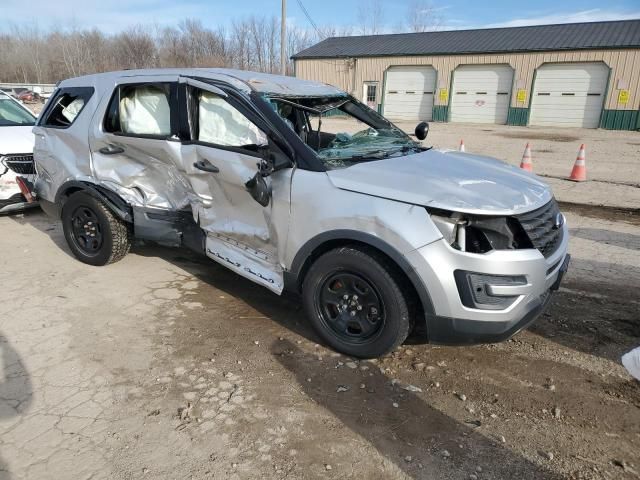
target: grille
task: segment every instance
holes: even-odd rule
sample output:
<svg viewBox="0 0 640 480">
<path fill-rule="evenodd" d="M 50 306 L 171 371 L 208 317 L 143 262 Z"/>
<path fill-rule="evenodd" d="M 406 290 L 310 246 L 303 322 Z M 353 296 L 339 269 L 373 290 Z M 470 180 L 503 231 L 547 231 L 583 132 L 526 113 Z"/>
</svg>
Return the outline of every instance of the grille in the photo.
<svg viewBox="0 0 640 480">
<path fill-rule="evenodd" d="M 31 175 L 35 174 L 34 162 L 32 154 L 26 154 L 22 155 L 7 155 L 3 157 L 3 163 L 10 169 L 14 172 L 18 174 L 27 175 Z"/>
<path fill-rule="evenodd" d="M 560 212 L 556 201 L 553 199 L 544 206 L 534 211 L 516 216 L 528 236 L 534 247 L 538 249 L 546 258 L 554 253 L 559 246 L 562 240 L 563 232 L 563 228 L 556 228 L 556 217 Z"/>
</svg>

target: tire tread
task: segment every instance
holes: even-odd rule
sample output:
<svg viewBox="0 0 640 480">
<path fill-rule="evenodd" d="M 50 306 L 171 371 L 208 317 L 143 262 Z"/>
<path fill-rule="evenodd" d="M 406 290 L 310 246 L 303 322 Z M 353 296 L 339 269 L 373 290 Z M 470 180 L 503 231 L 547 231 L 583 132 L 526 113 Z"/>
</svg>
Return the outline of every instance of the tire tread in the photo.
<svg viewBox="0 0 640 480">
<path fill-rule="evenodd" d="M 88 257 L 83 257 L 79 255 L 71 244 L 68 236 L 67 240 L 75 256 L 84 263 L 99 266 L 107 265 L 121 260 L 130 250 L 133 238 L 133 234 L 131 226 L 127 223 L 114 215 L 112 211 L 100 200 L 89 194 L 83 191 L 78 191 L 70 196 L 63 207 L 63 224 L 65 226 L 64 207 L 70 208 L 75 203 L 81 204 L 83 203 L 95 209 L 105 217 L 110 232 L 111 250 L 108 257 L 104 260 L 93 261 Z M 65 237 L 67 233 L 65 230 Z"/>
<path fill-rule="evenodd" d="M 375 249 L 360 245 L 345 245 L 330 250 L 317 258 L 307 273 L 303 283 L 303 296 L 311 292 L 304 293 L 311 287 L 307 283 L 313 278 L 316 267 L 322 264 L 322 260 L 335 255 L 348 255 L 356 258 L 357 262 L 376 263 L 384 282 L 390 287 L 393 295 L 398 301 L 401 319 L 400 326 L 393 341 L 386 345 L 384 349 L 379 349 L 370 354 L 365 352 L 360 354 L 350 353 L 350 355 L 365 358 L 385 355 L 394 350 L 407 339 L 412 327 L 412 312 L 413 306 L 412 297 L 403 292 L 409 292 L 404 278 L 396 265 L 389 259 Z M 312 313 L 308 309 L 308 314 Z"/>
<path fill-rule="evenodd" d="M 103 214 L 107 217 L 112 236 L 112 249 L 111 254 L 105 265 L 117 262 L 127 255 L 130 250 L 132 242 L 132 234 L 130 226 L 125 222 L 116 217 L 101 201 L 96 201 Z"/>
</svg>

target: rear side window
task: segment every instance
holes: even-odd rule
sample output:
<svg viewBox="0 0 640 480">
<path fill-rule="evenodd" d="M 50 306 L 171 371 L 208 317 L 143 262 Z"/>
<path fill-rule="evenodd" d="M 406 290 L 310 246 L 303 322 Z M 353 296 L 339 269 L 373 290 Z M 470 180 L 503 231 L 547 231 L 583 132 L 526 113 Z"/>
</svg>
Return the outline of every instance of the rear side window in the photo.
<svg viewBox="0 0 640 480">
<path fill-rule="evenodd" d="M 72 125 L 95 91 L 92 87 L 73 87 L 71 88 L 63 88 L 58 90 L 44 112 L 39 123 L 40 126 L 52 128 L 67 128 Z"/>
<path fill-rule="evenodd" d="M 171 103 L 172 83 L 159 83 L 157 84 L 142 84 L 121 86 L 116 89 L 108 107 L 104 122 L 104 128 L 107 132 L 124 135 L 160 138 L 166 138 L 172 135 Z"/>
</svg>

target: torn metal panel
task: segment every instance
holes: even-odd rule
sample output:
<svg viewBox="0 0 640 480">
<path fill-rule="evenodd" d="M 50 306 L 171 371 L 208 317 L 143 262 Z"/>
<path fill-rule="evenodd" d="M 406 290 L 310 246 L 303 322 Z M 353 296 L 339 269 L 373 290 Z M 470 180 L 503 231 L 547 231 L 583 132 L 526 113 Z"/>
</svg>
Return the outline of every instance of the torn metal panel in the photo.
<svg viewBox="0 0 640 480">
<path fill-rule="evenodd" d="M 219 261 L 222 248 L 230 258 L 242 265 L 243 275 L 253 275 L 255 280 L 266 276 L 274 281 L 264 285 L 275 291 L 282 288 L 282 267 L 279 249 L 285 247 L 280 238 L 286 238 L 286 231 L 288 224 L 290 181 L 292 170 L 286 169 L 275 172 L 264 180 L 271 184 L 274 194 L 270 202 L 264 207 L 260 205 L 248 194 L 245 185 L 256 173 L 257 157 L 232 151 L 218 149 L 201 145 L 183 145 L 182 156 L 187 175 L 193 188 L 193 194 L 189 197 L 195 221 L 208 233 L 207 246 L 211 242 L 210 238 L 227 239 L 225 245 L 212 249 L 213 258 Z M 205 160 L 219 169 L 219 173 L 213 174 L 197 169 L 192 165 L 199 160 Z M 260 272 L 254 275 L 250 272 Z"/>
<path fill-rule="evenodd" d="M 103 138 L 95 138 L 92 143 L 94 148 L 92 165 L 95 179 L 101 184 L 117 192 L 132 205 L 139 206 L 180 210 L 189 205 L 189 197 L 192 191 L 192 187 L 183 172 L 180 156 L 180 143 L 167 140 L 150 141 L 144 138 L 120 137 L 115 141 L 107 141 Z M 119 154 L 101 154 L 100 149 L 108 145 L 122 148 L 123 152 Z"/>
<path fill-rule="evenodd" d="M 208 257 L 234 271 L 242 276 L 266 287 L 278 294 L 282 293 L 284 285 L 282 268 L 278 265 L 273 263 L 272 259 L 265 252 L 252 249 L 245 244 L 239 242 L 233 238 L 218 234 L 211 233 L 206 237 L 206 253 Z"/>
<path fill-rule="evenodd" d="M 214 69 L 210 71 L 223 73 L 241 80 L 251 87 L 252 90 L 262 93 L 290 96 L 305 96 L 312 97 L 335 96 L 346 96 L 346 93 L 331 85 L 309 80 L 286 76 L 232 69 Z"/>
<path fill-rule="evenodd" d="M 124 134 L 106 132 L 102 121 L 107 113 L 114 88 L 113 83 L 106 89 L 97 108 L 89 132 L 92 174 L 94 181 L 116 192 L 132 206 L 173 210 L 181 210 L 189 206 L 189 196 L 193 189 L 184 174 L 184 168 L 181 161 L 181 143 L 170 136 L 171 132 L 168 92 L 156 85 L 161 82 L 177 82 L 178 76 L 158 75 L 152 78 L 128 75 L 115 81 L 116 88 L 121 87 L 122 96 L 119 105 L 120 126 Z M 151 81 L 157 84 L 135 88 L 129 88 L 131 84 L 143 84 Z M 142 136 L 133 136 L 139 132 L 143 132 Z M 144 135 L 155 137 L 147 139 Z"/>
</svg>

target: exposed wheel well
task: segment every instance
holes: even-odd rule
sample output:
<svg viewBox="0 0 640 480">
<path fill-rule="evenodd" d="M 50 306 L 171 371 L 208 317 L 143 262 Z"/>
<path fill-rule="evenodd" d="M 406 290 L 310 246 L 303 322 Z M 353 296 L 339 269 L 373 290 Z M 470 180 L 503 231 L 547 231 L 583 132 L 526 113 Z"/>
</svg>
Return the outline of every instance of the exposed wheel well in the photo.
<svg viewBox="0 0 640 480">
<path fill-rule="evenodd" d="M 410 305 L 411 313 L 415 321 L 413 327 L 426 330 L 425 308 L 426 306 L 418 293 L 416 288 L 413 282 L 405 270 L 390 256 L 382 250 L 364 241 L 355 240 L 346 238 L 338 238 L 325 241 L 313 249 L 311 253 L 305 259 L 297 275 L 295 289 L 299 292 L 306 276 L 312 264 L 321 256 L 325 253 L 331 250 L 342 247 L 350 247 L 381 257 L 385 260 L 386 265 L 393 269 L 394 276 L 401 282 L 403 287 L 408 294 L 408 300 Z"/>
<path fill-rule="evenodd" d="M 77 186 L 71 186 L 67 188 L 60 194 L 60 199 L 65 201 L 72 195 L 77 192 L 86 190 L 82 188 Z"/>
<path fill-rule="evenodd" d="M 67 184 L 62 186 L 59 191 L 56 198 L 56 202 L 59 206 L 61 212 L 63 204 L 74 194 L 81 191 L 91 195 L 105 204 L 107 208 L 119 218 L 127 222 L 132 223 L 133 219 L 131 206 L 116 193 L 104 187 L 87 182 L 72 181 Z"/>
</svg>

